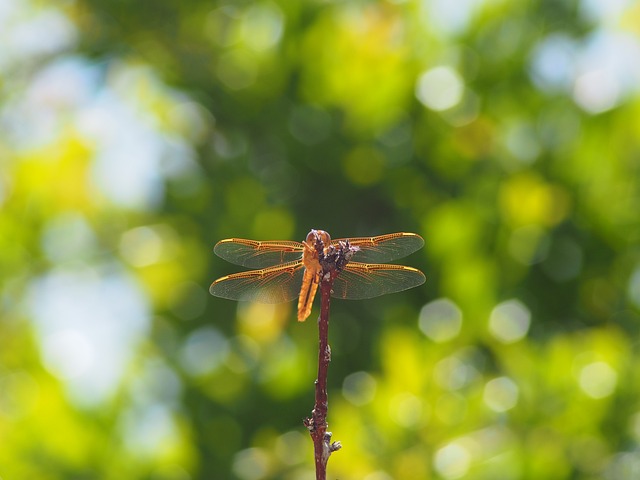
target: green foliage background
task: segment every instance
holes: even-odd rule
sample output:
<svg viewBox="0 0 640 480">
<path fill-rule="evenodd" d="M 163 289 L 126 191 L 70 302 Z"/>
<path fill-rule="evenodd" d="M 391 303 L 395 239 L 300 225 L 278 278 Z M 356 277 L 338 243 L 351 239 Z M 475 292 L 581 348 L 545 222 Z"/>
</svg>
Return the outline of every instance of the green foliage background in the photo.
<svg viewBox="0 0 640 480">
<path fill-rule="evenodd" d="M 292 305 L 247 305 L 208 297 L 208 283 L 238 269 L 213 256 L 212 246 L 223 237 L 302 240 L 310 228 L 323 228 L 337 238 L 413 230 L 426 238 L 426 248 L 403 261 L 426 272 L 428 283 L 417 289 L 368 301 L 332 303 L 329 427 L 345 447 L 328 462 L 330 479 L 633 479 L 640 473 L 640 246 L 640 8 L 638 2 L 468 0 L 464 1 L 191 1 L 5 0 L 0 11 L 0 404 L 0 479 L 315 479 L 311 443 L 300 420 L 312 409 L 317 341 L 315 321 L 297 324 Z"/>
</svg>

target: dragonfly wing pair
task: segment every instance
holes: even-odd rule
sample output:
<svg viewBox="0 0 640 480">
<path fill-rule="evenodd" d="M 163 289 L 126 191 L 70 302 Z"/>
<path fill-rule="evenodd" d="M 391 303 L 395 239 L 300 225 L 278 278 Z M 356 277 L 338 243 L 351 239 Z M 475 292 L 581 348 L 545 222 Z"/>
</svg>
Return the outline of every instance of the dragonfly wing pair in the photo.
<svg viewBox="0 0 640 480">
<path fill-rule="evenodd" d="M 304 268 L 302 261 L 303 243 L 289 241 L 257 241 L 233 238 L 220 241 L 213 250 L 216 254 L 229 262 L 257 270 L 228 275 L 217 280 L 210 285 L 210 293 L 215 296 L 235 300 L 256 301 L 266 303 L 277 303 L 290 301 L 298 297 L 302 283 Z M 395 233 L 373 237 L 362 237 L 349 239 L 350 244 L 359 248 L 345 268 L 335 279 L 332 296 L 344 299 L 364 299 L 401 291 L 420 285 L 426 280 L 424 274 L 415 268 L 405 266 L 370 262 L 387 262 L 406 256 L 423 246 L 424 240 L 418 235 L 410 233 Z M 348 239 L 338 239 L 331 242 L 335 246 Z"/>
</svg>

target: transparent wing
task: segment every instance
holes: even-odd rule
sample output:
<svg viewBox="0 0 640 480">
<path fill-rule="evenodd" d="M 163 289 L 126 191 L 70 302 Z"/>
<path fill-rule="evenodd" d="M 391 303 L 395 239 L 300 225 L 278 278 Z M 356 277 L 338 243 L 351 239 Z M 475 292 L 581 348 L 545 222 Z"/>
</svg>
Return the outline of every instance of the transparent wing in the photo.
<svg viewBox="0 0 640 480">
<path fill-rule="evenodd" d="M 418 286 L 424 283 L 426 278 L 422 272 L 412 267 L 389 264 L 367 264 L 355 262 L 350 262 L 346 267 L 336 278 L 333 285 L 333 297 L 356 300 L 371 298 L 386 294 L 398 292 Z"/>
<path fill-rule="evenodd" d="M 233 238 L 222 240 L 215 245 L 214 252 L 220 257 L 232 263 L 250 268 L 261 268 L 273 266 L 300 259 L 303 251 L 303 246 L 300 242 L 286 241 L 260 241 Z"/>
<path fill-rule="evenodd" d="M 348 239 L 352 245 L 357 246 L 361 249 L 353 255 L 353 259 L 358 262 L 367 263 L 392 261 L 406 256 L 416 251 L 424 245 L 424 241 L 422 237 L 416 234 L 400 232 L 372 237 L 361 237 Z M 348 240 L 346 239 L 332 240 L 332 244 L 338 245 L 338 242 Z"/>
<path fill-rule="evenodd" d="M 212 295 L 232 300 L 253 301 L 264 303 L 279 303 L 291 301 L 299 296 L 304 270 L 301 260 L 265 269 L 255 270 L 225 276 L 213 282 L 209 290 Z"/>
</svg>

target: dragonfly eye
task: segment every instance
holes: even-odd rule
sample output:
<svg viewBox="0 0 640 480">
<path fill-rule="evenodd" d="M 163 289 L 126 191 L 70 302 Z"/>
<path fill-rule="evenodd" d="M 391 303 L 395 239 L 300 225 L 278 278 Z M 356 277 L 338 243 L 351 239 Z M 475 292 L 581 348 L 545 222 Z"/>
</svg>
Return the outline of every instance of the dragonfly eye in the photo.
<svg viewBox="0 0 640 480">
<path fill-rule="evenodd" d="M 306 242 L 313 244 L 314 244 L 318 236 L 318 231 L 314 229 L 312 229 L 308 234 L 306 238 Z"/>
<path fill-rule="evenodd" d="M 317 233 L 320 239 L 323 243 L 325 248 L 329 246 L 331 243 L 331 238 L 329 234 L 325 231 L 321 230 L 318 230 Z"/>
</svg>

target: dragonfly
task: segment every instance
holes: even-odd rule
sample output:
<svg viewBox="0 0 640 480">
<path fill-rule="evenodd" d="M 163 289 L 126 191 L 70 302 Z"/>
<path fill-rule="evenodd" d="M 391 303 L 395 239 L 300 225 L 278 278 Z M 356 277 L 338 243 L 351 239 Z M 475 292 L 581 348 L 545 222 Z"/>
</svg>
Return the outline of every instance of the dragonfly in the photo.
<svg viewBox="0 0 640 480">
<path fill-rule="evenodd" d="M 254 269 L 221 277 L 212 283 L 209 290 L 212 295 L 228 299 L 264 303 L 279 303 L 291 301 L 298 297 L 297 321 L 304 321 L 310 315 L 314 298 L 323 273 L 319 254 L 350 246 L 349 261 L 334 279 L 331 295 L 337 298 L 354 300 L 371 298 L 412 288 L 423 284 L 427 278 L 421 271 L 412 267 L 377 262 L 389 262 L 409 255 L 425 245 L 423 238 L 417 234 L 401 232 L 369 237 L 344 238 L 332 240 L 329 234 L 322 230 L 311 230 L 303 242 L 289 241 L 261 241 L 233 238 L 221 240 L 214 246 L 214 253 L 231 263 Z"/>
</svg>

